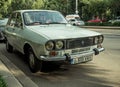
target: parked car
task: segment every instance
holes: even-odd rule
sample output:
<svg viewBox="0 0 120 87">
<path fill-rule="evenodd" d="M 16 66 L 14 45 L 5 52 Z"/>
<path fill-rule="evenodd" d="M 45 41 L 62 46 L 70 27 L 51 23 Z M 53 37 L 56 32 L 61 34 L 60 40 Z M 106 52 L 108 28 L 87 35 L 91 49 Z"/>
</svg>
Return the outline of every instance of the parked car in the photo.
<svg viewBox="0 0 120 87">
<path fill-rule="evenodd" d="M 71 15 L 66 15 L 66 19 L 70 24 L 78 26 L 85 25 L 84 21 L 82 20 L 81 19 L 79 15 L 75 14 L 69 14 Z"/>
<path fill-rule="evenodd" d="M 5 29 L 6 45 L 6 50 L 9 52 L 13 52 L 13 49 L 15 49 L 19 51 L 24 54 L 26 59 L 28 59 L 28 62 L 30 70 L 34 73 L 36 72 L 45 66 L 46 66 L 46 63 L 44 62 L 55 62 L 55 65 L 59 67 L 63 64 L 65 63 L 72 64 L 77 64 L 90 61 L 93 59 L 93 55 L 95 54 L 96 55 L 105 49 L 102 46 L 103 41 L 104 37 L 102 34 L 85 29 L 84 29 L 68 24 L 66 20 L 60 12 L 51 10 L 17 10 L 19 11 L 14 11 L 8 21 L 7 25 Z M 49 19 L 49 23 L 48 21 Z"/>
<path fill-rule="evenodd" d="M 115 17 L 114 19 L 107 21 L 110 23 L 120 22 L 120 16 Z"/>
<path fill-rule="evenodd" d="M 5 40 L 4 33 L 5 25 L 7 24 L 8 18 L 3 18 L 1 19 L 0 20 L 0 41 L 4 41 Z"/>
<path fill-rule="evenodd" d="M 68 22 L 73 25 L 82 26 L 80 25 L 85 25 L 84 21 L 77 19 L 70 19 Z"/>
<path fill-rule="evenodd" d="M 89 20 L 86 22 L 93 23 L 101 23 L 103 21 L 100 19 L 91 19 L 93 20 Z"/>
</svg>

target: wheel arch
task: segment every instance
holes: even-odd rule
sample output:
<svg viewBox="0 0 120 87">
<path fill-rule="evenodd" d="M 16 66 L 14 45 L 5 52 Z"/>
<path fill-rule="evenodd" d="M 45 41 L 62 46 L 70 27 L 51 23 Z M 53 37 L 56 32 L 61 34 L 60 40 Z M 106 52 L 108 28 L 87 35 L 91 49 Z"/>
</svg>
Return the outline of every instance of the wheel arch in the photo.
<svg viewBox="0 0 120 87">
<path fill-rule="evenodd" d="M 29 43 L 25 43 L 23 47 L 23 50 L 24 54 L 28 53 L 29 48 L 32 48 L 33 49 L 31 45 Z"/>
</svg>

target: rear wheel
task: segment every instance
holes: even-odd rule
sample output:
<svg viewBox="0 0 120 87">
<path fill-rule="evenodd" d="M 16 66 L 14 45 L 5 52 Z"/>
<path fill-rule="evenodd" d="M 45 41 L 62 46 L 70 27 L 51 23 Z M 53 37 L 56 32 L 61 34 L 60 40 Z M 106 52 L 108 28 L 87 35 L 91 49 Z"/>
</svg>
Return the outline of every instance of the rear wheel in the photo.
<svg viewBox="0 0 120 87">
<path fill-rule="evenodd" d="M 13 46 L 9 44 L 9 43 L 6 39 L 6 50 L 11 53 L 13 52 Z"/>
<path fill-rule="evenodd" d="M 35 73 L 41 69 L 41 65 L 42 65 L 40 60 L 37 59 L 32 49 L 30 48 L 29 47 L 28 59 L 29 67 L 32 73 Z"/>
</svg>

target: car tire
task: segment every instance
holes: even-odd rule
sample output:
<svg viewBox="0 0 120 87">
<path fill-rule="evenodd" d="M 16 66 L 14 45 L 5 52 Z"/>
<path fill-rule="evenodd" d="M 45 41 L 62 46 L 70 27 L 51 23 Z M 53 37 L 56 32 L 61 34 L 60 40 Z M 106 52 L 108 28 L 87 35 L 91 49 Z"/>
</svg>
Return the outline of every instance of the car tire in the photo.
<svg viewBox="0 0 120 87">
<path fill-rule="evenodd" d="M 28 57 L 28 61 L 29 67 L 32 73 L 34 73 L 38 72 L 41 68 L 42 64 L 40 60 L 37 59 L 32 49 L 33 48 L 29 48 Z"/>
<path fill-rule="evenodd" d="M 10 53 L 14 52 L 13 51 L 13 47 L 14 46 L 10 45 L 8 41 L 6 41 L 6 50 Z"/>
</svg>

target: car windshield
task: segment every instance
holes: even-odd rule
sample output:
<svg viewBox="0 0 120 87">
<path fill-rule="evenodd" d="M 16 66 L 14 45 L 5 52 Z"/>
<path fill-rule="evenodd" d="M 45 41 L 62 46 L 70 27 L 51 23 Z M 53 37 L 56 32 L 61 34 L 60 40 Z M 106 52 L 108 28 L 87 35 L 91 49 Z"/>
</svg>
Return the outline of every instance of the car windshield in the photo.
<svg viewBox="0 0 120 87">
<path fill-rule="evenodd" d="M 26 25 L 33 25 L 46 24 L 66 24 L 67 22 L 63 16 L 62 15 L 62 14 L 56 11 L 28 11 L 30 12 L 25 12 L 23 13 L 24 21 Z"/>
</svg>

